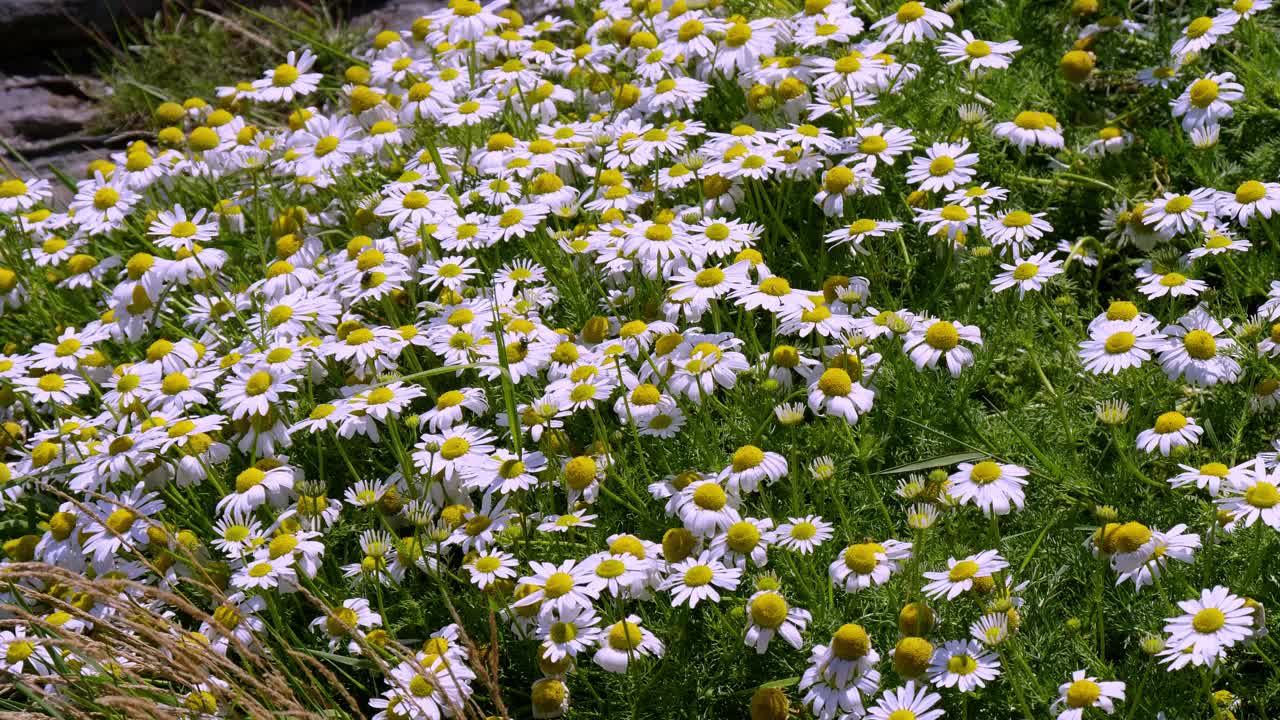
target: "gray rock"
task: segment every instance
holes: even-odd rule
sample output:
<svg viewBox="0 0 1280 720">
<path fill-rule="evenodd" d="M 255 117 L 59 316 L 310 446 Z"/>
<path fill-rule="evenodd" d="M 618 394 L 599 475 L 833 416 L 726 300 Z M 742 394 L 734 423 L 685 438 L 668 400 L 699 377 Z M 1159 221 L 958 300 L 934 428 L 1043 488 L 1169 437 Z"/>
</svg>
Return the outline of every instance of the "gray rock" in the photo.
<svg viewBox="0 0 1280 720">
<path fill-rule="evenodd" d="M 163 0 L 0 0 L 0 62 L 24 58 L 32 52 L 41 53 L 62 49 L 77 49 L 90 42 L 91 31 L 99 32 L 110 38 L 116 38 L 116 25 L 126 25 L 137 19 L 153 16 L 164 5 Z"/>
</svg>

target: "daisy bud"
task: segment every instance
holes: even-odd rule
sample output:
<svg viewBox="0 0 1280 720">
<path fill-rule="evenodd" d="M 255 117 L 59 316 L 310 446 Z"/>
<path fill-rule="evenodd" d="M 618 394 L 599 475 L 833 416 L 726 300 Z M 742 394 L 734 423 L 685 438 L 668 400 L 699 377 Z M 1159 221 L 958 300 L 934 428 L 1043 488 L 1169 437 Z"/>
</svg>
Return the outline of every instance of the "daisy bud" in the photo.
<svg viewBox="0 0 1280 720">
<path fill-rule="evenodd" d="M 893 663 L 896 672 L 903 678 L 913 678 L 921 676 L 928 670 L 934 651 L 934 646 L 927 640 L 921 637 L 913 636 L 906 636 L 899 640 L 893 652 Z"/>
<path fill-rule="evenodd" d="M 1159 635 L 1146 635 L 1140 642 L 1140 646 L 1143 652 L 1150 656 L 1155 656 L 1165 650 L 1165 642 Z"/>
<path fill-rule="evenodd" d="M 627 82 L 613 92 L 615 109 L 623 110 L 632 107 L 640 98 L 640 90 L 635 86 Z"/>
<path fill-rule="evenodd" d="M 547 677 L 533 683 L 530 694 L 533 713 L 534 718 L 560 718 L 567 711 L 569 703 L 569 695 L 567 686 L 560 679 L 553 677 Z"/>
<path fill-rule="evenodd" d="M 1114 507 L 1107 505 L 1100 505 L 1093 508 L 1094 515 L 1097 520 L 1105 524 L 1114 523 L 1118 518 L 1118 512 Z"/>
<path fill-rule="evenodd" d="M 686 559 L 693 551 L 697 541 L 694 535 L 688 530 L 684 528 L 670 528 L 664 535 L 662 540 L 663 556 L 670 563 L 677 563 Z"/>
<path fill-rule="evenodd" d="M 590 344 L 597 344 L 603 341 L 609 332 L 609 322 L 605 317 L 596 315 L 590 318 L 584 323 L 581 331 L 581 335 L 584 341 Z"/>
<path fill-rule="evenodd" d="M 176 147 L 185 143 L 185 136 L 182 130 L 175 126 L 169 126 L 160 130 L 157 135 L 158 144 L 168 147 Z"/>
<path fill-rule="evenodd" d="M 160 122 L 167 125 L 174 125 L 182 121 L 185 116 L 185 112 L 181 105 L 174 102 L 164 102 L 157 107 L 154 114 L 155 118 Z"/>
<path fill-rule="evenodd" d="M 910 602 L 901 609 L 899 616 L 899 630 L 903 635 L 921 637 L 930 633 L 934 626 L 935 617 L 931 608 L 923 601 Z"/>
<path fill-rule="evenodd" d="M 1071 633 L 1078 633 L 1081 627 L 1081 620 L 1076 617 L 1071 617 L 1066 620 L 1065 626 L 1066 630 Z"/>
<path fill-rule="evenodd" d="M 1123 401 L 1115 400 L 1108 400 L 1098 405 L 1095 410 L 1095 417 L 1100 424 L 1107 426 L 1117 426 L 1123 424 L 1127 419 L 1129 412 L 1129 405 Z"/>
<path fill-rule="evenodd" d="M 351 65 L 344 72 L 344 78 L 349 82 L 358 85 L 365 85 L 370 81 L 371 77 L 369 70 L 363 66 L 357 65 Z"/>
<path fill-rule="evenodd" d="M 31 534 L 23 536 L 6 541 L 2 547 L 4 553 L 7 557 L 16 562 L 28 562 L 33 560 L 35 548 L 42 536 Z"/>
<path fill-rule="evenodd" d="M 1098 0 L 1073 0 L 1071 11 L 1075 17 L 1085 17 L 1097 13 L 1099 9 L 1099 5 Z"/>
<path fill-rule="evenodd" d="M 796 99 L 802 97 L 808 89 L 803 82 L 797 78 L 789 77 L 779 82 L 776 91 L 776 96 L 784 102 Z"/>
<path fill-rule="evenodd" d="M 1084 50 L 1071 50 L 1060 59 L 1060 68 L 1064 78 L 1073 83 L 1081 83 L 1087 79 L 1093 71 L 1096 63 L 1096 57 L 1091 53 Z"/>
<path fill-rule="evenodd" d="M 786 720 L 790 711 L 789 700 L 782 688 L 760 687 L 752 695 L 750 707 L 750 720 Z"/>
<path fill-rule="evenodd" d="M 423 16 L 414 20 L 411 26 L 411 31 L 414 39 L 420 42 L 425 39 L 431 30 L 432 22 L 430 18 Z"/>
<path fill-rule="evenodd" d="M 199 152 L 203 152 L 211 150 L 217 147 L 221 142 L 219 137 L 213 129 L 207 126 L 199 126 L 191 131 L 187 139 L 188 146 L 193 150 Z"/>
<path fill-rule="evenodd" d="M 755 580 L 754 587 L 757 592 L 762 591 L 777 591 L 781 590 L 781 581 L 777 576 L 771 573 L 764 573 Z"/>
<path fill-rule="evenodd" d="M 539 668 L 547 676 L 559 677 L 563 676 L 573 669 L 574 665 L 574 660 L 572 656 L 567 654 L 557 660 L 551 660 L 547 658 L 545 653 L 539 651 L 538 656 Z"/>
<path fill-rule="evenodd" d="M 1220 527 L 1225 527 L 1234 521 L 1234 515 L 1231 511 L 1221 508 L 1219 508 L 1216 513 L 1216 518 L 1217 522 Z"/>
</svg>

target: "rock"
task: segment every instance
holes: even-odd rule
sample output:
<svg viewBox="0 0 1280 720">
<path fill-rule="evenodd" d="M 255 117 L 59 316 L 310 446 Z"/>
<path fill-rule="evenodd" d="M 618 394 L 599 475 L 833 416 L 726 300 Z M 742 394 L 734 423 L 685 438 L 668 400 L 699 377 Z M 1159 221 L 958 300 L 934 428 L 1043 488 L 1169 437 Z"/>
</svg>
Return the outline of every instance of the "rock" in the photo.
<svg viewBox="0 0 1280 720">
<path fill-rule="evenodd" d="M 99 32 L 114 40 L 116 33 L 115 28 L 155 14 L 164 4 L 163 0 L 0 0 L 0 47 L 4 48 L 3 60 L 8 61 L 24 57 L 32 53 L 44 53 L 64 49 L 74 50 L 87 48 L 92 44 L 91 31 Z"/>
<path fill-rule="evenodd" d="M 375 32 L 385 30 L 409 30 L 416 19 L 444 7 L 446 3 L 442 0 L 390 0 L 384 3 L 372 3 L 375 7 L 354 15 L 351 20 L 351 25 L 367 27 Z"/>
</svg>

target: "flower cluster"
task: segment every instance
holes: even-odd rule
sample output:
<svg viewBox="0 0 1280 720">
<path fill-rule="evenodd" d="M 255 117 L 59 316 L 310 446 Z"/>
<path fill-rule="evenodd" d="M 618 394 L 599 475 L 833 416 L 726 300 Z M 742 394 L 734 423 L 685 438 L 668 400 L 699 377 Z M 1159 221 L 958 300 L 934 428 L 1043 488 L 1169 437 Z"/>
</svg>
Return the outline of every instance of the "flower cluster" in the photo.
<svg viewBox="0 0 1280 720">
<path fill-rule="evenodd" d="M 565 715 L 574 683 L 580 702 L 611 713 L 594 685 L 694 658 L 700 637 L 729 635 L 733 651 L 789 663 L 804 710 L 819 719 L 933 720 L 973 699 L 1070 720 L 1115 711 L 1127 698 L 1102 627 L 1107 592 L 1158 607 L 1172 589 L 1181 613 L 1149 628 L 1154 665 L 1219 669 L 1266 638 L 1267 548 L 1280 524 L 1278 457 L 1253 441 L 1280 400 L 1280 283 L 1274 258 L 1280 183 L 1206 170 L 1114 187 L 1103 171 L 1138 150 L 1140 106 L 1100 123 L 1031 91 L 1032 106 L 990 100 L 1025 49 L 983 13 L 959 30 L 965 8 L 908 2 L 874 19 L 865 3 L 811 0 L 789 15 L 746 17 L 709 2 L 621 2 L 546 8 L 531 22 L 501 1 L 454 0 L 405 29 L 377 32 L 339 76 L 321 71 L 332 48 L 293 50 L 258 79 L 219 87 L 216 98 L 158 105 L 158 132 L 93 166 L 61 208 L 48 181 L 12 178 L 0 185 L 5 247 L 0 289 L 7 343 L 0 358 L 0 499 L 8 560 L 0 669 L 34 688 L 40 675 L 98 674 L 82 647 L 159 633 L 243 666 L 282 643 L 371 675 L 358 700 L 380 720 L 464 717 L 502 701 L 506 679 L 527 676 L 533 717 Z M 1163 100 L 1196 147 L 1212 147 L 1247 96 L 1235 73 L 1212 71 L 1236 30 L 1258 31 L 1270 2 L 1246 0 L 1191 21 L 1135 86 Z M 1081 631 L 1041 608 L 1070 562 L 1091 576 L 1098 638 L 1043 688 L 1023 649 L 1038 635 Z M 1104 43 L 1160 40 L 1151 18 L 1102 17 L 1084 27 L 1059 66 L 1067 94 L 1088 92 Z M 30 572 L 31 560 L 104 583 L 102 593 L 140 600 L 138 586 L 175 593 L 147 604 L 161 630 L 125 623 L 128 612 Z M 170 713 L 236 715 L 229 687 L 206 678 L 191 681 Z M 941 126 L 911 105 L 960 87 L 968 100 Z M 752 717 L 786 718 L 787 693 L 768 685 L 752 699 Z M 1245 546 L 1257 563 L 1241 575 L 1214 565 Z M 1067 540 L 1083 507 L 1099 525 Z M 1109 397 L 1093 419 L 1077 393 Z M 1120 497 L 1128 522 L 1098 499 Z M 79 697 L 55 682 L 47 697 Z M 189 604 L 208 616 L 183 623 Z"/>
</svg>

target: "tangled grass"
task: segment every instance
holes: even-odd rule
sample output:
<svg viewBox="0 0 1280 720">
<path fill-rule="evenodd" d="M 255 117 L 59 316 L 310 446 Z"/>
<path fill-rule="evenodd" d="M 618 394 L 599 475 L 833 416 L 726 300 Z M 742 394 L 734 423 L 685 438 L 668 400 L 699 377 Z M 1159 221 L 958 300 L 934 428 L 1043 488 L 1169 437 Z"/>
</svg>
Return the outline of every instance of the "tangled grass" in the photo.
<svg viewBox="0 0 1280 720">
<path fill-rule="evenodd" d="M 17 173 L 0 184 L 0 408 L 2 412 L 0 708 L 11 717 L 809 718 L 1269 718 L 1278 701 L 1280 652 L 1266 610 L 1277 597 L 1277 405 L 1280 401 L 1280 46 L 1270 0 L 1241 0 L 1222 8 L 1183 3 L 885 3 L 604 2 L 521 8 L 456 0 L 412 25 L 364 35 L 336 27 L 325 10 L 171 14 L 106 62 L 116 122 L 146 124 L 155 135 L 92 167 L 63 208 L 46 182 Z"/>
</svg>

